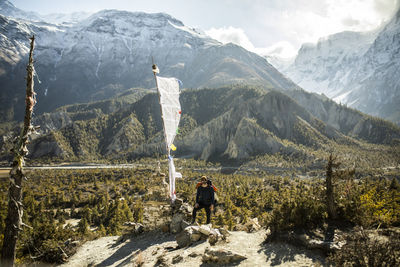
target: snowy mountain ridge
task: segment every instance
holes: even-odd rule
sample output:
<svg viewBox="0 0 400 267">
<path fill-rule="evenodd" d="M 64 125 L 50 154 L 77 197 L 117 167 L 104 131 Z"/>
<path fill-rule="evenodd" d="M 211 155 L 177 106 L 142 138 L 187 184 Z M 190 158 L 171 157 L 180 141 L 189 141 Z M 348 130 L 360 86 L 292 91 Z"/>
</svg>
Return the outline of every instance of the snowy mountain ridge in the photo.
<svg viewBox="0 0 400 267">
<path fill-rule="evenodd" d="M 275 88 L 279 90 L 291 90 L 299 87 L 280 73 L 262 57 L 234 44 L 223 44 L 211 38 L 200 31 L 186 26 L 180 21 L 167 14 L 161 13 L 150 14 L 141 12 L 133 12 L 114 10 L 102 10 L 76 23 L 64 24 L 53 24 L 45 22 L 22 20 L 0 15 L 2 34 L 0 42 L 0 81 L 2 89 L 1 103 L 3 110 L 0 115 L 0 121 L 9 120 L 18 116 L 14 107 L 24 99 L 19 89 L 25 85 L 17 77 L 25 77 L 25 66 L 23 60 L 28 51 L 29 37 L 36 34 L 35 67 L 42 83 L 36 85 L 39 100 L 36 112 L 47 112 L 62 105 L 96 100 L 108 98 L 127 89 L 135 87 L 154 88 L 154 78 L 151 71 L 151 66 L 153 58 L 161 70 L 163 76 L 179 77 L 186 88 L 214 87 L 224 85 L 243 83 L 258 85 L 268 88 Z M 7 101 L 12 96 L 17 102 Z"/>
<path fill-rule="evenodd" d="M 7 0 L 2 0 L 0 4 L 0 14 L 10 17 L 27 20 L 32 21 L 40 21 L 42 20 L 40 15 L 34 12 L 27 12 L 17 8 L 10 2 Z"/>
<path fill-rule="evenodd" d="M 317 44 L 304 44 L 299 51 L 294 63 L 285 69 L 279 69 L 302 88 L 312 92 L 323 93 L 337 102 L 342 103 L 372 115 L 379 116 L 400 124 L 400 85 L 398 77 L 400 66 L 400 8 L 393 18 L 384 26 L 373 32 L 343 32 L 320 39 Z"/>
<path fill-rule="evenodd" d="M 2 0 L 0 4 L 0 14 L 11 18 L 22 19 L 33 22 L 46 22 L 54 24 L 62 24 L 67 25 L 72 23 L 76 23 L 90 16 L 92 13 L 84 12 L 76 12 L 64 14 L 62 13 L 53 13 L 44 15 L 33 12 L 27 12 L 16 7 L 8 0 Z"/>
<path fill-rule="evenodd" d="M 362 33 L 354 32 L 343 32 L 322 38 L 316 44 L 307 43 L 302 45 L 295 60 L 287 69 L 282 71 L 296 83 L 307 90 L 312 92 L 323 93 L 329 97 L 334 98 L 341 95 L 348 78 L 353 69 L 353 65 L 368 49 L 373 42 L 376 36 L 375 32 Z"/>
</svg>

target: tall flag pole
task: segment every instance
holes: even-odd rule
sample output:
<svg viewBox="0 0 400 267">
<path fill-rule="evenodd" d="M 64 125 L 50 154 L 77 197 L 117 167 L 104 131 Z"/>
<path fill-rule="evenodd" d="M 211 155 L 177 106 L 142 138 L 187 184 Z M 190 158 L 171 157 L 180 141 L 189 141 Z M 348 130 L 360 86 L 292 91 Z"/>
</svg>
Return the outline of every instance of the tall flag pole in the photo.
<svg viewBox="0 0 400 267">
<path fill-rule="evenodd" d="M 179 100 L 179 83 L 178 79 L 174 78 L 168 78 L 156 76 L 158 72 L 159 74 L 159 69 L 153 61 L 152 70 L 155 78 L 158 94 L 163 124 L 164 137 L 166 146 L 166 153 L 168 158 L 169 174 L 169 194 L 172 202 L 174 202 L 176 198 L 175 183 L 175 178 L 180 178 L 183 176 L 177 172 L 176 173 L 172 155 L 171 157 L 171 150 L 177 150 L 173 142 L 176 135 L 178 131 L 178 127 L 181 115 L 181 108 Z"/>
</svg>

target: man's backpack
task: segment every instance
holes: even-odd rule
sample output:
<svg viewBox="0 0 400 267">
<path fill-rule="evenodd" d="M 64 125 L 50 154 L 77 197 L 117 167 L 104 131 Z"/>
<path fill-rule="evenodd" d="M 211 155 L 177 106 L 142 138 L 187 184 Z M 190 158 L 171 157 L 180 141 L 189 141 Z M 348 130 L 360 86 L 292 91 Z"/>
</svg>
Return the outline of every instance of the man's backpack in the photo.
<svg viewBox="0 0 400 267">
<path fill-rule="evenodd" d="M 207 180 L 208 185 L 212 187 L 214 190 L 214 192 L 217 192 L 218 190 L 214 185 L 213 186 L 211 182 L 211 185 Z M 200 187 L 202 183 L 200 182 L 199 181 L 196 185 L 196 189 Z"/>
</svg>

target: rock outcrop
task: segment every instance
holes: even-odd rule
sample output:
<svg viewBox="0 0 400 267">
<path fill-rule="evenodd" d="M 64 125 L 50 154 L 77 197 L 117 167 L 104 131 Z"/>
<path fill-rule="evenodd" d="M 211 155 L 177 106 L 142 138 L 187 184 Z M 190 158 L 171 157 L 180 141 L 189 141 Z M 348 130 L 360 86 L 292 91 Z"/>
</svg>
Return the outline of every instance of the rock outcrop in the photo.
<svg viewBox="0 0 400 267">
<path fill-rule="evenodd" d="M 205 263 L 211 263 L 224 264 L 237 263 L 246 259 L 248 258 L 238 253 L 234 252 L 224 249 L 212 249 L 207 248 L 201 260 Z"/>
<path fill-rule="evenodd" d="M 245 225 L 239 224 L 235 225 L 234 230 L 237 231 L 245 231 L 249 233 L 260 231 L 261 227 L 259 223 L 257 218 L 251 218 L 253 219 L 249 219 L 247 223 L 243 224 Z"/>
<path fill-rule="evenodd" d="M 171 209 L 172 215 L 171 222 L 169 226 L 170 232 L 174 234 L 181 232 L 184 229 L 189 225 L 188 221 L 191 219 L 192 213 L 193 208 L 187 203 L 184 203 L 181 199 L 177 198 L 173 204 Z"/>
<path fill-rule="evenodd" d="M 189 246 L 195 242 L 202 240 L 208 240 L 211 245 L 215 245 L 218 241 L 227 240 L 228 236 L 230 235 L 228 231 L 224 229 L 222 230 L 212 228 L 211 225 L 203 225 L 199 226 L 188 226 L 181 232 L 175 237 L 179 247 L 184 247 Z"/>
<path fill-rule="evenodd" d="M 276 241 L 288 242 L 294 245 L 299 246 L 306 248 L 310 250 L 318 250 L 322 252 L 326 255 L 342 248 L 346 243 L 345 238 L 345 234 L 341 231 L 337 231 L 331 234 L 333 238 L 326 239 L 325 234 L 319 232 L 309 233 L 297 233 L 293 231 L 289 231 L 274 233 L 268 231 L 267 236 L 267 242 Z"/>
</svg>

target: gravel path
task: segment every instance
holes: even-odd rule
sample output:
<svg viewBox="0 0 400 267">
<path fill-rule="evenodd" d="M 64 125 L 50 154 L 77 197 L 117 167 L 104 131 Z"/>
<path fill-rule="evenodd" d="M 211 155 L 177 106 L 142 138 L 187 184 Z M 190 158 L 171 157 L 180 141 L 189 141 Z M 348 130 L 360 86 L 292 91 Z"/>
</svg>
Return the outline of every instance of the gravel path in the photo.
<svg viewBox="0 0 400 267">
<path fill-rule="evenodd" d="M 163 233 L 159 232 L 143 234 L 134 238 L 121 242 L 119 236 L 105 237 L 93 241 L 87 242 L 80 247 L 75 255 L 70 258 L 68 263 L 60 265 L 64 267 L 81 266 L 135 266 L 134 262 L 143 261 L 145 266 L 154 266 L 160 256 L 165 259 L 166 263 L 171 264 L 174 257 L 181 255 L 184 259 L 172 266 L 214 266 L 216 265 L 203 264 L 201 258 L 206 248 L 211 246 L 207 241 L 200 241 L 187 248 L 177 249 L 177 244 L 173 235 Z M 243 255 L 248 258 L 236 266 L 318 266 L 323 265 L 324 260 L 322 256 L 316 253 L 303 250 L 284 243 L 279 243 L 263 244 L 265 237 L 265 230 L 253 233 L 239 232 L 232 232 L 228 243 L 218 243 L 211 248 L 223 248 Z"/>
</svg>

